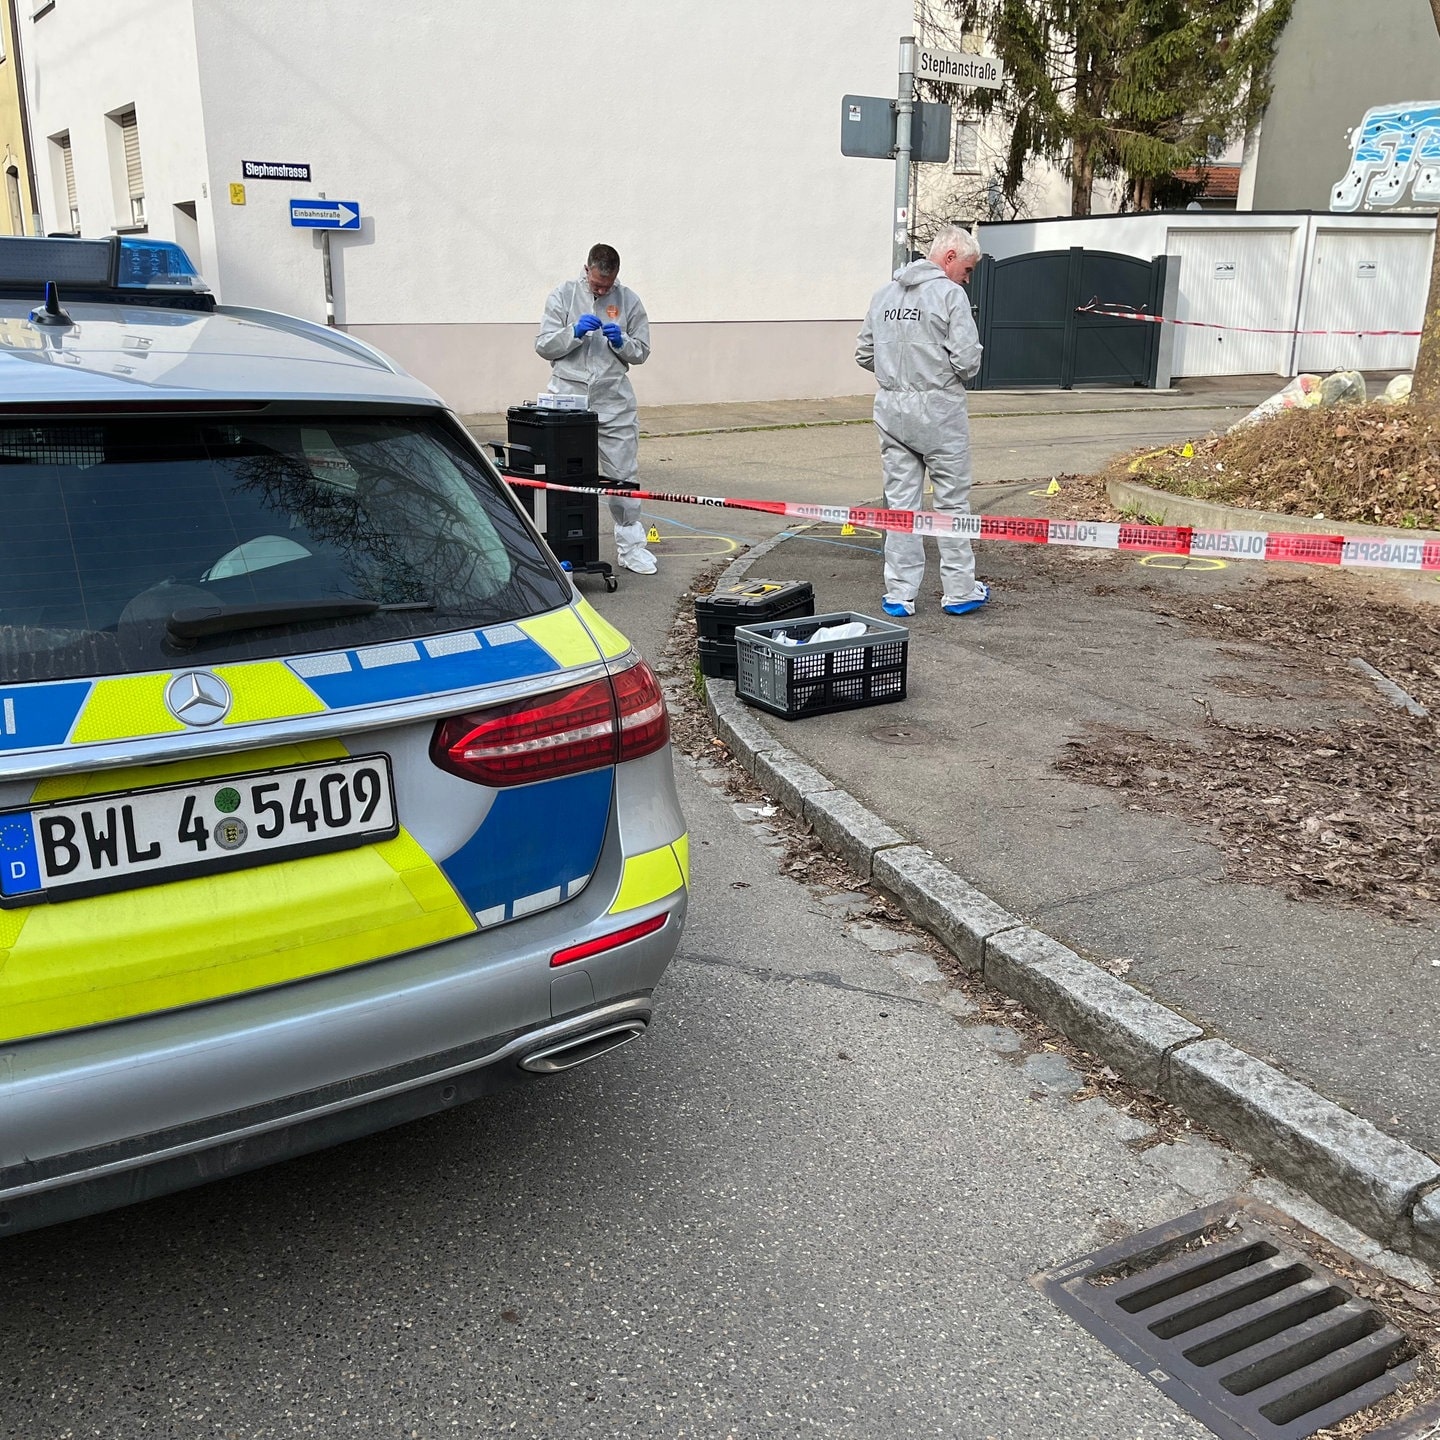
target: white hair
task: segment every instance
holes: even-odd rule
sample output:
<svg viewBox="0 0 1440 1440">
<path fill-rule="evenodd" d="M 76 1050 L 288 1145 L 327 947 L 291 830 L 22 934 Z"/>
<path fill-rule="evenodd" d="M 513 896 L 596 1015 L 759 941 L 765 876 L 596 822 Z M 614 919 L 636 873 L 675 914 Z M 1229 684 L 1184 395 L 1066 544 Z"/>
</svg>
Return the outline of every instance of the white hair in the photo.
<svg viewBox="0 0 1440 1440">
<path fill-rule="evenodd" d="M 970 232 L 958 224 L 949 224 L 940 229 L 933 239 L 927 257 L 933 261 L 937 255 L 953 248 L 962 257 L 979 259 L 982 247 Z"/>
</svg>

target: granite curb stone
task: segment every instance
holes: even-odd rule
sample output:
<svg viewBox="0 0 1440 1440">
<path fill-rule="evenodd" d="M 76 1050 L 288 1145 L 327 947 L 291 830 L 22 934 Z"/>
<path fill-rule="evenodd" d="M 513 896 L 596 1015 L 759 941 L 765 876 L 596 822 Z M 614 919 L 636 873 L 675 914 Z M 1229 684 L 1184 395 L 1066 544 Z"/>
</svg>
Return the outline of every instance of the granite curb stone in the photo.
<svg viewBox="0 0 1440 1440">
<path fill-rule="evenodd" d="M 1203 1037 L 1202 1029 L 1035 929 L 1021 925 L 985 940 L 983 978 L 985 983 L 1023 1002 L 1028 1008 L 1086 1050 L 1102 1058 L 1128 1078 L 1155 1092 L 1159 1089 L 1171 1051 Z"/>
<path fill-rule="evenodd" d="M 754 774 L 757 782 L 789 811 L 799 816 L 804 813 L 805 797 L 818 792 L 833 792 L 838 788 L 821 772 L 787 750 L 769 750 L 756 753 Z"/>
<path fill-rule="evenodd" d="M 736 697 L 730 682 L 708 681 L 706 706 L 736 759 L 753 775 L 789 777 L 769 793 L 805 821 L 855 869 L 894 897 L 911 919 L 938 936 L 962 963 L 999 990 L 1012 995 L 1093 1054 L 1152 1089 L 1365 1232 L 1430 1264 L 1440 1264 L 1440 1164 L 1223 1040 L 1205 1039 L 1203 1030 L 1023 922 L 897 832 L 771 735 Z M 783 532 L 730 565 L 721 580 L 733 580 L 788 536 Z M 812 775 L 830 789 L 808 790 Z"/>
<path fill-rule="evenodd" d="M 1412 1246 L 1410 1211 L 1423 1187 L 1440 1180 L 1440 1167 L 1423 1154 L 1261 1061 L 1219 1039 L 1210 1039 L 1179 1049 L 1172 1056 L 1162 1092 L 1188 1114 L 1204 1120 L 1255 1157 L 1277 1176 L 1305 1190 L 1339 1215 L 1387 1244 Z"/>
<path fill-rule="evenodd" d="M 896 898 L 911 919 L 940 938 L 965 967 L 978 975 L 982 970 L 985 943 L 991 936 L 1021 925 L 1021 921 L 969 884 L 919 846 L 912 844 L 882 851 L 874 856 L 871 876 L 880 887 Z"/>
<path fill-rule="evenodd" d="M 1235 507 L 1154 488 L 1137 480 L 1114 478 L 1105 483 L 1111 503 L 1121 510 L 1133 509 L 1146 516 L 1160 516 L 1162 523 L 1205 529 L 1291 533 L 1364 535 L 1419 543 L 1440 539 L 1438 531 L 1379 526 L 1349 521 L 1318 520 L 1310 517 Z"/>
<path fill-rule="evenodd" d="M 808 794 L 804 797 L 804 818 L 823 841 L 842 856 L 848 865 L 865 879 L 870 880 L 876 852 L 912 843 L 910 837 L 904 836 L 881 820 L 846 791 L 832 789 Z"/>
<path fill-rule="evenodd" d="M 1413 1233 L 1411 1249 L 1416 1253 L 1440 1259 L 1440 1190 L 1432 1189 L 1427 1193 L 1423 1194 L 1414 1206 L 1411 1218 Z"/>
<path fill-rule="evenodd" d="M 730 682 L 710 680 L 706 683 L 708 709 L 721 738 L 744 769 L 754 776 L 758 754 L 779 751 L 788 756 L 793 754 L 772 737 L 745 707 L 723 690 Z"/>
</svg>

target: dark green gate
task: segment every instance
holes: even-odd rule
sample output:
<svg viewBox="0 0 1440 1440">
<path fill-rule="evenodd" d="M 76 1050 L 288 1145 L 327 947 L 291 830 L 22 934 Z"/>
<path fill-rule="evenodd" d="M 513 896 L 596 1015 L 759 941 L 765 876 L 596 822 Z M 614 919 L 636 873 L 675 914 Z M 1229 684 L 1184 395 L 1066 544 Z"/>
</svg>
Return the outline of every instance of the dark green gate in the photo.
<svg viewBox="0 0 1440 1440">
<path fill-rule="evenodd" d="M 977 266 L 970 288 L 984 352 L 981 369 L 969 388 L 1054 387 L 1069 389 L 1077 385 L 1156 386 L 1165 335 L 1162 324 L 1081 313 L 1080 307 L 1094 301 L 1153 315 L 1163 314 L 1168 256 L 1145 261 L 1131 256 L 1076 247 L 1065 251 L 1038 252 L 999 260 L 985 255 Z"/>
</svg>

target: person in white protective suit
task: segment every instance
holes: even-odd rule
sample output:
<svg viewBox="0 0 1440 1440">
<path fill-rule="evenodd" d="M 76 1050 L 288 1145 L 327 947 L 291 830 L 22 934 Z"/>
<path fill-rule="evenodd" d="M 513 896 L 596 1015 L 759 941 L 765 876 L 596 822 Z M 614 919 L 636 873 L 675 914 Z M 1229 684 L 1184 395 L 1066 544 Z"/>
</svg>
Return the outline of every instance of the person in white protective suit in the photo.
<svg viewBox="0 0 1440 1440">
<path fill-rule="evenodd" d="M 964 228 L 949 225 L 936 236 L 927 259 L 912 261 L 875 294 L 857 342 L 856 362 L 876 375 L 879 387 L 872 410 L 881 448 L 886 506 L 894 509 L 921 510 L 927 469 L 934 492 L 935 511 L 968 515 L 972 477 L 967 397 L 961 381 L 978 373 L 982 351 L 964 284 L 981 256 L 979 245 Z M 893 617 L 913 615 L 926 567 L 925 545 L 920 535 L 886 532 L 884 550 L 884 611 Z M 963 615 L 979 609 L 989 598 L 989 587 L 976 580 L 972 544 L 967 536 L 937 536 L 942 584 L 942 607 L 946 614 Z"/>
<path fill-rule="evenodd" d="M 550 393 L 586 395 L 588 407 L 599 416 L 599 467 L 603 479 L 634 483 L 638 475 L 638 413 L 634 391 L 628 376 L 629 367 L 644 363 L 650 354 L 649 318 L 637 294 L 616 282 L 621 261 L 616 249 L 599 243 L 591 248 L 580 277 L 561 283 L 549 296 L 535 347 L 538 354 L 552 363 Z M 646 547 L 646 532 L 640 521 L 641 505 L 638 499 L 610 497 L 609 506 L 614 524 L 618 561 L 623 568 L 643 575 L 656 572 L 656 560 Z"/>
</svg>

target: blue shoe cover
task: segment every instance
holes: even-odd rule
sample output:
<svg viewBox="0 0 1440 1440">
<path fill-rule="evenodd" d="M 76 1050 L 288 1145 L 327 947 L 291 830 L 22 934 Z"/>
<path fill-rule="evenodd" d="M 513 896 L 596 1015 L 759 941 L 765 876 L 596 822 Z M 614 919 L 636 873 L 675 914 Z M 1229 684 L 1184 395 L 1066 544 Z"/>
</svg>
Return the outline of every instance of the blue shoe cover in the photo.
<svg viewBox="0 0 1440 1440">
<path fill-rule="evenodd" d="M 982 583 L 977 586 L 982 593 L 978 596 L 967 601 L 954 604 L 946 604 L 942 606 L 944 613 L 951 615 L 963 615 L 977 610 L 987 603 L 990 593 L 988 586 Z"/>
<path fill-rule="evenodd" d="M 892 617 L 901 618 L 913 616 L 914 612 L 913 606 L 903 603 L 891 602 L 886 600 L 881 602 L 884 613 Z"/>
</svg>

